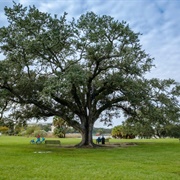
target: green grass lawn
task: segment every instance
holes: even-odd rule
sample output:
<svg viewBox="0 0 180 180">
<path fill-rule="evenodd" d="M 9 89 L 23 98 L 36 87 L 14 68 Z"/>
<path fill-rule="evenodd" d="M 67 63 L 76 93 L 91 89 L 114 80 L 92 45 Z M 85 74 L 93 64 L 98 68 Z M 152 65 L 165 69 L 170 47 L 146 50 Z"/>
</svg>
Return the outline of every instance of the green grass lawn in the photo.
<svg viewBox="0 0 180 180">
<path fill-rule="evenodd" d="M 170 179 L 175 180 L 180 180 L 180 143 L 178 139 L 161 139 L 139 140 L 118 140 L 110 139 L 111 144 L 115 143 L 132 142 L 137 144 L 132 146 L 109 148 L 105 147 L 93 149 L 83 148 L 84 149 L 66 147 L 66 145 L 73 145 L 79 142 L 81 139 L 60 139 L 63 147 L 53 147 L 51 146 L 31 144 L 29 142 L 31 138 L 21 137 L 0 136 L 0 180 L 162 180 Z"/>
</svg>

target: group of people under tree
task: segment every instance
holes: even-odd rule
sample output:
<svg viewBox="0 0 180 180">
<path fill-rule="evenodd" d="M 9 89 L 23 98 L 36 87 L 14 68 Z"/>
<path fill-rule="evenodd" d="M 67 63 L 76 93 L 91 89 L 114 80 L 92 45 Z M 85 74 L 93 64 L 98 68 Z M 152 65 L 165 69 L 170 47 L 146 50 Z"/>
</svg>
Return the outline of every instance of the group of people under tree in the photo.
<svg viewBox="0 0 180 180">
<path fill-rule="evenodd" d="M 103 143 L 101 144 L 105 144 L 105 137 L 103 135 L 101 139 L 101 137 L 98 137 L 96 140 L 96 144 Z"/>
</svg>

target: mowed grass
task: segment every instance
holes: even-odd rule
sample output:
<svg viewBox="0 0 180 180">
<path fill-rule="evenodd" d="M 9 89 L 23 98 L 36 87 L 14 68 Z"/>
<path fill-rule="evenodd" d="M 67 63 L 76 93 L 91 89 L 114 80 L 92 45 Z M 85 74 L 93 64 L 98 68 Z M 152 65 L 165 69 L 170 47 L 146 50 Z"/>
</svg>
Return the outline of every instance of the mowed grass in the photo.
<svg viewBox="0 0 180 180">
<path fill-rule="evenodd" d="M 31 144 L 29 143 L 31 138 L 23 137 L 18 137 L 0 136 L 0 180 L 79 180 L 152 180 L 169 180 L 180 180 L 180 143 L 178 139 L 167 139 L 133 140 L 119 140 L 111 139 L 109 143 L 114 144 L 129 142 L 137 143 L 135 146 L 110 147 L 94 148 L 96 149 L 88 148 L 79 148 L 67 147 L 67 145 L 74 145 L 81 141 L 78 139 L 72 139 L 68 138 L 64 139 L 60 139 L 62 145 L 61 147 Z"/>
</svg>

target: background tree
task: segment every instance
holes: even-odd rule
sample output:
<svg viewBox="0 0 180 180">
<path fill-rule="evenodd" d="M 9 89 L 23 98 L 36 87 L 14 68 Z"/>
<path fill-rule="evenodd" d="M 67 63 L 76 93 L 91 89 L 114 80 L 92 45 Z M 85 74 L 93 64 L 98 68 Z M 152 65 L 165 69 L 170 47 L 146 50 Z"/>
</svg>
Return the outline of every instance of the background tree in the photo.
<svg viewBox="0 0 180 180">
<path fill-rule="evenodd" d="M 168 136 L 169 137 L 176 138 L 180 138 L 180 124 L 170 124 L 168 125 L 164 128 L 166 137 Z"/>
<path fill-rule="evenodd" d="M 45 131 L 47 132 L 52 130 L 51 129 L 52 124 L 50 123 L 46 123 L 48 124 L 39 124 L 40 128 Z"/>
<path fill-rule="evenodd" d="M 180 108 L 175 97 L 179 94 L 179 86 L 172 80 L 158 80 L 156 79 L 148 80 L 143 77 L 151 68 L 153 59 L 141 49 L 138 37 L 140 33 L 134 33 L 126 22 L 120 22 L 107 15 L 99 16 L 91 12 L 81 15 L 79 19 L 67 22 L 66 17 L 66 13 L 59 18 L 46 13 L 40 12 L 35 6 L 27 8 L 15 3 L 12 8 L 5 7 L 5 14 L 8 19 L 8 26 L 0 28 L 0 50 L 6 58 L 0 62 L 0 93 L 1 97 L 0 102 L 1 111 L 8 110 L 12 112 L 13 116 L 17 116 L 22 119 L 34 118 L 38 119 L 56 116 L 63 118 L 69 125 L 77 129 L 82 135 L 82 140 L 78 146 L 88 145 L 89 146 L 95 146 L 92 139 L 92 133 L 94 124 L 98 119 L 110 125 L 112 117 L 118 117 L 122 113 L 135 117 L 138 111 L 142 111 L 141 116 L 145 116 L 148 111 L 146 107 L 152 107 L 156 106 L 164 108 L 169 112 L 176 112 L 175 107 Z"/>
<path fill-rule="evenodd" d="M 33 126 L 28 126 L 25 132 L 26 135 L 31 136 L 36 136 L 34 135 L 36 131 L 37 132 L 38 132 L 42 129 L 40 127 L 36 125 L 31 125 Z"/>
<path fill-rule="evenodd" d="M 66 133 L 68 129 L 68 125 L 66 121 L 61 118 L 57 116 L 56 115 L 53 119 L 53 125 L 55 126 L 54 133 L 54 134 L 60 138 L 65 138 Z"/>
<path fill-rule="evenodd" d="M 141 138 L 150 138 L 155 137 L 155 132 L 153 127 L 149 124 L 149 120 L 148 119 L 147 123 L 141 123 L 137 121 L 134 123 L 127 121 L 123 122 L 123 125 L 124 133 L 129 135 L 133 137 L 137 136 Z"/>
<path fill-rule="evenodd" d="M 46 137 L 47 136 L 47 132 L 44 130 L 36 130 L 38 131 L 34 131 L 33 136 L 36 137 L 39 135 L 41 136 L 39 137 Z"/>
<path fill-rule="evenodd" d="M 14 135 L 15 131 L 14 133 L 14 126 L 15 124 L 13 120 L 9 118 L 1 118 L 0 121 L 0 126 L 3 127 L 7 127 L 4 129 L 9 129 L 6 131 L 4 130 L 4 133 L 5 131 L 7 135 Z"/>
<path fill-rule="evenodd" d="M 124 126 L 124 123 L 123 125 L 119 125 L 114 127 L 111 132 L 112 137 L 117 138 L 131 139 L 135 138 L 136 135 L 134 129 L 132 127 L 128 126 Z"/>
<path fill-rule="evenodd" d="M 117 125 L 119 126 L 115 126 L 112 130 L 111 133 L 112 137 L 117 138 L 123 138 L 124 134 L 122 125 Z"/>
<path fill-rule="evenodd" d="M 6 126 L 0 126 L 0 131 L 3 135 L 4 134 L 8 133 L 9 128 Z"/>
</svg>

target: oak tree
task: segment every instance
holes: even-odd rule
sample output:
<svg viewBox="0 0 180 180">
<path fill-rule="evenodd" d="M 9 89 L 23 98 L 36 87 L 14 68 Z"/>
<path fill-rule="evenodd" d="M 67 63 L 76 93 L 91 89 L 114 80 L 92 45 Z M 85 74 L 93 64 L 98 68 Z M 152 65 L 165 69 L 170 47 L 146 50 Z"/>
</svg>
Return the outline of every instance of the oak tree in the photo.
<svg viewBox="0 0 180 180">
<path fill-rule="evenodd" d="M 134 33 L 126 22 L 120 22 L 109 16 L 105 15 L 99 16 L 92 12 L 88 12 L 82 15 L 76 20 L 67 21 L 67 12 L 60 17 L 39 11 L 35 6 L 29 7 L 24 7 L 20 4 L 14 3 L 12 8 L 5 7 L 5 14 L 8 20 L 8 25 L 0 28 L 0 51 L 4 54 L 4 58 L 0 62 L 0 104 L 1 110 L 11 112 L 11 115 L 17 118 L 22 119 L 36 118 L 37 119 L 57 116 L 63 119 L 71 126 L 79 130 L 82 135 L 82 140 L 78 146 L 95 146 L 92 137 L 92 132 L 94 124 L 98 119 L 106 123 L 110 123 L 113 117 L 117 117 L 122 112 L 127 115 L 131 116 L 135 116 L 137 110 L 145 111 L 144 107 L 149 104 L 156 105 L 156 98 L 154 94 L 159 87 L 166 98 L 166 94 L 170 95 L 169 101 L 175 101 L 175 95 L 177 95 L 176 84 L 173 80 L 168 80 L 163 84 L 164 81 L 148 80 L 144 78 L 145 74 L 151 70 L 153 59 L 143 50 L 138 39 L 139 33 Z M 157 86 L 162 84 L 162 88 Z"/>
</svg>

